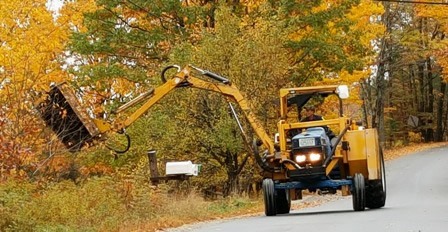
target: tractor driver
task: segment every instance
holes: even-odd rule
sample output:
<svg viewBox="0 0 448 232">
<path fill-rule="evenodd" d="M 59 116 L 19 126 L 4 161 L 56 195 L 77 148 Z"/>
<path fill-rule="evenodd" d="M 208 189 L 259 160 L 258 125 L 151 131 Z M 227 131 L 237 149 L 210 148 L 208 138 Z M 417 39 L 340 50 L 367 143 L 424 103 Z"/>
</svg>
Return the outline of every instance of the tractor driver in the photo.
<svg viewBox="0 0 448 232">
<path fill-rule="evenodd" d="M 302 119 L 301 122 L 316 121 L 323 120 L 323 117 L 315 114 L 315 110 L 314 106 L 306 106 L 305 109 L 305 118 Z"/>
<path fill-rule="evenodd" d="M 313 106 L 306 106 L 304 107 L 305 111 L 305 117 L 301 120 L 299 121 L 303 122 L 316 121 L 324 120 L 324 118 L 322 116 L 315 114 L 315 107 Z M 337 136 L 335 136 L 335 135 L 328 126 L 322 126 L 326 132 L 327 136 L 329 137 L 330 141 Z"/>
</svg>

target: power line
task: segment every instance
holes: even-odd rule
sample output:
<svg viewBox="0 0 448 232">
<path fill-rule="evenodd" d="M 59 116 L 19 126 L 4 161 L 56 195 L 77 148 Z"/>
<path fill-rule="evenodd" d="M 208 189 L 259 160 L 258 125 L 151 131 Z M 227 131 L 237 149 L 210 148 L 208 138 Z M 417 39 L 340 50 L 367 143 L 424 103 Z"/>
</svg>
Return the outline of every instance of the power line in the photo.
<svg viewBox="0 0 448 232">
<path fill-rule="evenodd" d="M 416 4 L 433 5 L 443 5 L 448 6 L 448 2 L 429 2 L 419 1 L 403 0 L 375 0 L 373 1 L 388 2 L 405 3 Z"/>
</svg>

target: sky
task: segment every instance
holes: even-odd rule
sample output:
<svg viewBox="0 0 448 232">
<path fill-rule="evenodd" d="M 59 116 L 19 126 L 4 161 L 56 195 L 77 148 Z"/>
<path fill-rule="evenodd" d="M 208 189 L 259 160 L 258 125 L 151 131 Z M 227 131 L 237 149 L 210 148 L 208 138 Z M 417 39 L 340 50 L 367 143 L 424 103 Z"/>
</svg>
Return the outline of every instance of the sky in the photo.
<svg viewBox="0 0 448 232">
<path fill-rule="evenodd" d="M 47 5 L 46 3 L 47 8 L 55 12 L 57 12 L 61 7 L 63 3 L 63 0 L 47 0 Z"/>
</svg>

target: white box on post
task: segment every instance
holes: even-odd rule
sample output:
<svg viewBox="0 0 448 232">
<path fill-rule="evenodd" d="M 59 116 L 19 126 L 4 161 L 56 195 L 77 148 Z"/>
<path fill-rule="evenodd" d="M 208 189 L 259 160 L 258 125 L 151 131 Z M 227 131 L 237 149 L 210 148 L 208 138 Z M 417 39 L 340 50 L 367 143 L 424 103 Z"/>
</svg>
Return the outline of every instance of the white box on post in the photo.
<svg viewBox="0 0 448 232">
<path fill-rule="evenodd" d="M 167 176 L 172 175 L 190 175 L 197 176 L 200 170 L 200 164 L 194 164 L 190 161 L 181 161 L 177 162 L 167 162 L 166 165 L 166 174 Z"/>
</svg>

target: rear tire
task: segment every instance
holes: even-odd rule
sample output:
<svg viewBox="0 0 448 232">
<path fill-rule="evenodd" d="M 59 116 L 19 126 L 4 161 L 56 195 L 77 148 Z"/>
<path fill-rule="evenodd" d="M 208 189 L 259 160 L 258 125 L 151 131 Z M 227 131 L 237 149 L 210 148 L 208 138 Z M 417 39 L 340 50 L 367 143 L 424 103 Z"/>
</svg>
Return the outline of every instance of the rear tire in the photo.
<svg viewBox="0 0 448 232">
<path fill-rule="evenodd" d="M 385 204 L 386 195 L 384 191 L 383 192 L 383 188 L 381 180 L 372 180 L 374 181 L 369 181 L 366 191 L 366 207 L 371 208 L 369 209 L 374 209 L 383 207 Z"/>
<path fill-rule="evenodd" d="M 385 168 L 384 159 L 381 147 L 380 150 L 380 160 L 381 158 L 380 165 L 381 173 L 380 180 L 372 180 L 368 183 L 366 191 L 366 207 L 373 209 L 380 208 L 385 206 L 386 196 L 386 181 Z"/>
<path fill-rule="evenodd" d="M 276 198 L 276 204 L 277 214 L 287 214 L 290 212 L 291 200 L 289 194 L 289 190 L 281 189 L 279 189 L 275 191 L 277 195 Z"/>
<path fill-rule="evenodd" d="M 365 180 L 362 174 L 360 173 L 356 173 L 353 179 L 352 197 L 353 203 L 353 209 L 356 211 L 363 211 L 365 208 L 365 184 Z"/>
<path fill-rule="evenodd" d="M 274 183 L 272 179 L 264 179 L 262 183 L 263 192 L 265 209 L 265 215 L 268 216 L 275 216 L 277 213 L 276 206 L 275 191 L 274 187 Z"/>
</svg>

